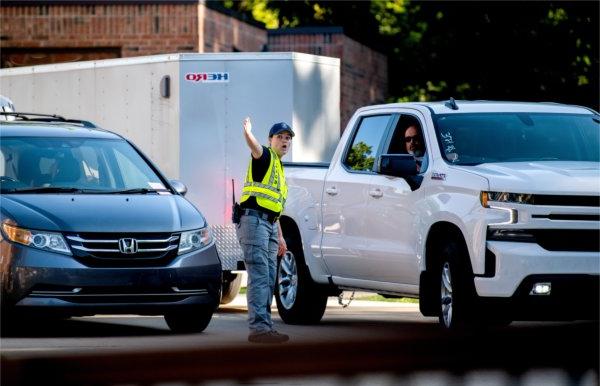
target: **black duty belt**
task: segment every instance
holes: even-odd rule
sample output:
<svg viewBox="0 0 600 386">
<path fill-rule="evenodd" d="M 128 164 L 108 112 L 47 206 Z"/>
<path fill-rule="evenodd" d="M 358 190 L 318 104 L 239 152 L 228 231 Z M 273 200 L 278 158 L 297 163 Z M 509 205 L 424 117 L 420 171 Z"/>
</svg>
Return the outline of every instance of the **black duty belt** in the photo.
<svg viewBox="0 0 600 386">
<path fill-rule="evenodd" d="M 267 221 L 271 223 L 275 223 L 278 219 L 279 216 L 278 216 L 261 211 L 253 209 L 243 209 L 242 211 L 242 215 L 245 215 L 257 217 Z"/>
</svg>

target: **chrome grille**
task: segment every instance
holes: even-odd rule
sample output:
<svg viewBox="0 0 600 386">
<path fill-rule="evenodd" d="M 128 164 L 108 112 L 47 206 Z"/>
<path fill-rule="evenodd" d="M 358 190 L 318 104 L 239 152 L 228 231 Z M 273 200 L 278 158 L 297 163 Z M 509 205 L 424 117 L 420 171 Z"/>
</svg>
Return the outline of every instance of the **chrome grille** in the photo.
<svg viewBox="0 0 600 386">
<path fill-rule="evenodd" d="M 104 267 L 111 266 L 158 266 L 166 264 L 175 257 L 181 235 L 168 233 L 81 233 L 65 235 L 76 259 L 87 265 Z M 134 240 L 137 248 L 134 254 L 130 251 L 125 254 L 119 246 L 119 242 L 121 239 Z"/>
<path fill-rule="evenodd" d="M 166 287 L 122 286 L 97 286 L 77 287 L 38 285 L 34 286 L 29 294 L 30 297 L 39 298 L 56 298 L 73 303 L 130 303 L 159 302 L 176 302 L 184 300 L 191 296 L 203 296 L 209 293 L 206 288 L 182 289 L 176 286 Z"/>
</svg>

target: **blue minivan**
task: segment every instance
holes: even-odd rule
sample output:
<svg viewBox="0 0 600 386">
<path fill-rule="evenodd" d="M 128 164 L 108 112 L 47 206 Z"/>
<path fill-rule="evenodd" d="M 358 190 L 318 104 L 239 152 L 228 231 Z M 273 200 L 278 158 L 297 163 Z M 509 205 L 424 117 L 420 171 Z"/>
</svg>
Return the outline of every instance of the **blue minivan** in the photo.
<svg viewBox="0 0 600 386">
<path fill-rule="evenodd" d="M 200 212 L 184 198 L 186 187 L 181 182 L 167 180 L 158 169 L 136 146 L 117 134 L 98 128 L 89 122 L 66 119 L 62 117 L 22 113 L 0 112 L 11 119 L 0 120 L 0 248 L 1 312 L 5 320 L 32 312 L 45 315 L 74 316 L 112 313 L 150 315 L 163 315 L 171 330 L 177 332 L 199 332 L 205 329 L 219 303 L 221 286 L 221 265 L 210 228 Z"/>
</svg>

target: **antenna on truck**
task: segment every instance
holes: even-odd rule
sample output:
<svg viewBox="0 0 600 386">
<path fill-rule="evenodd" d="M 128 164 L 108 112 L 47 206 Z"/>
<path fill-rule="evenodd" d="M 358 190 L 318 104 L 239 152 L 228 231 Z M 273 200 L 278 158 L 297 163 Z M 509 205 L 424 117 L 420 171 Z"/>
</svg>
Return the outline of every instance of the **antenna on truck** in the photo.
<svg viewBox="0 0 600 386">
<path fill-rule="evenodd" d="M 444 103 L 445 106 L 453 110 L 458 110 L 458 107 L 454 98 L 452 97 L 450 97 L 450 99 Z"/>
</svg>

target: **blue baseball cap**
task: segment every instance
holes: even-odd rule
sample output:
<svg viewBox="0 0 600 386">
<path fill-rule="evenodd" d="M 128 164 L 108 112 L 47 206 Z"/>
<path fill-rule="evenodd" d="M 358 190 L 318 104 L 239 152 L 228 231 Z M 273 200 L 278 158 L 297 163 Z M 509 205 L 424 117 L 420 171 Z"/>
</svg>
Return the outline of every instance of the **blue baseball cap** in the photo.
<svg viewBox="0 0 600 386">
<path fill-rule="evenodd" d="M 279 122 L 281 123 L 277 123 L 272 126 L 269 132 L 269 137 L 271 137 L 278 134 L 282 132 L 289 132 L 292 137 L 296 136 L 292 129 L 289 125 L 283 122 Z"/>
</svg>

